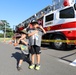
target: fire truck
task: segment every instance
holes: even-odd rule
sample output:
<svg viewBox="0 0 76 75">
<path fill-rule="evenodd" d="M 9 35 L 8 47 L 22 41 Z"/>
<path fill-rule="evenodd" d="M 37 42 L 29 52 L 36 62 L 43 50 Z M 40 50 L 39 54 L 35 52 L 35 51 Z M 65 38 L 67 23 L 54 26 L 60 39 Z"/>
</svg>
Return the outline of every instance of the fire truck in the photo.
<svg viewBox="0 0 76 75">
<path fill-rule="evenodd" d="M 52 6 L 50 5 L 46 7 L 40 11 L 24 21 L 16 26 L 16 32 L 20 31 L 24 29 L 27 29 L 28 28 L 28 24 L 33 20 L 37 20 L 39 24 L 43 26 L 43 27 L 46 31 L 46 35 L 45 33 L 42 37 L 43 42 L 47 42 L 47 39 L 50 44 L 50 46 L 54 48 L 55 49 L 61 50 L 64 49 L 64 51 L 67 47 L 70 48 L 74 48 L 76 44 L 76 7 L 75 0 L 53 0 L 53 4 Z M 57 42 L 54 41 L 57 40 L 61 41 L 59 42 L 55 41 Z M 68 41 L 70 42 L 65 42 Z M 62 41 L 63 40 L 65 41 Z"/>
</svg>

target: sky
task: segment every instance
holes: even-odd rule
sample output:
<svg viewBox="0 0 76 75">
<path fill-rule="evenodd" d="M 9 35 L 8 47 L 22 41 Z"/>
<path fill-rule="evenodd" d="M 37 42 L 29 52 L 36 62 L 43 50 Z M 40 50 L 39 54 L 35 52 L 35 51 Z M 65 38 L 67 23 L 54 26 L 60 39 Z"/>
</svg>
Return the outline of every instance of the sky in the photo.
<svg viewBox="0 0 76 75">
<path fill-rule="evenodd" d="M 12 28 L 22 22 L 36 13 L 47 6 L 52 4 L 52 0 L 0 0 L 0 20 L 7 20 L 8 24 L 9 22 L 11 27 Z"/>
</svg>

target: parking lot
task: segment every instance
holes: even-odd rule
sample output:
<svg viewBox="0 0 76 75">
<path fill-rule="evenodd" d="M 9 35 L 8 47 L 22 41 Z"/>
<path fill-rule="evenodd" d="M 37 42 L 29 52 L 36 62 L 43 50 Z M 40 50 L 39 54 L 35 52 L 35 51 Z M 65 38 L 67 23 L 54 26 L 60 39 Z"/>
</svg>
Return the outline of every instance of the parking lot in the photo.
<svg viewBox="0 0 76 75">
<path fill-rule="evenodd" d="M 20 47 L 18 46 L 14 47 L 16 46 L 13 46 L 13 44 L 3 43 L 5 42 L 0 42 L 0 75 L 31 75 L 29 74 L 36 75 L 76 75 L 76 66 L 74 65 L 72 65 L 72 63 L 76 58 L 76 49 L 70 50 L 65 51 L 64 49 L 63 51 L 51 49 L 48 44 L 44 45 L 42 45 L 41 50 L 42 51 L 41 56 L 41 69 L 38 71 L 34 70 L 30 70 L 28 67 L 29 65 L 25 60 L 22 65 L 22 70 L 20 71 L 17 70 L 17 62 L 19 61 L 21 52 L 20 49 Z"/>
</svg>

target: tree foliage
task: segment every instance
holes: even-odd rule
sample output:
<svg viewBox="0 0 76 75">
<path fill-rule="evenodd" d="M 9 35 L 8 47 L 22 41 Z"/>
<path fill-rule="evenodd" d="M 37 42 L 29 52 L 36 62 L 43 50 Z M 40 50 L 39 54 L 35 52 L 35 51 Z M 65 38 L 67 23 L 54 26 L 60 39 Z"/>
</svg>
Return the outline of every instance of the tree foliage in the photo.
<svg viewBox="0 0 76 75">
<path fill-rule="evenodd" d="M 7 36 L 11 37 L 13 34 L 12 28 L 10 28 L 10 24 L 5 20 L 1 20 L 3 24 L 1 26 L 0 24 L 0 29 L 4 34 L 5 32 L 5 26 L 6 28 L 6 36 L 9 37 Z"/>
<path fill-rule="evenodd" d="M 9 23 L 5 20 L 1 20 L 3 23 L 3 25 L 0 25 L 0 30 L 4 32 L 5 32 L 5 24 L 6 26 L 6 31 L 10 29 L 10 27 Z"/>
</svg>

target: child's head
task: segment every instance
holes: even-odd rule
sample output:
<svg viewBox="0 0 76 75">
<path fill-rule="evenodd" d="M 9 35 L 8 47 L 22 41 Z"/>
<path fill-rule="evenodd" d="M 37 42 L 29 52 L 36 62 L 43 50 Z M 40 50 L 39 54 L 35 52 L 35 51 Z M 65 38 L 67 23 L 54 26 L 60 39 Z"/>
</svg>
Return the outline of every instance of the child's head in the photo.
<svg viewBox="0 0 76 75">
<path fill-rule="evenodd" d="M 27 30 L 23 30 L 21 31 L 22 37 L 25 37 L 26 38 L 28 34 L 26 31 Z"/>
<path fill-rule="evenodd" d="M 33 22 L 31 22 L 31 23 L 33 27 L 34 28 L 38 28 L 39 26 L 37 21 Z"/>
</svg>

